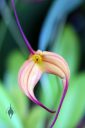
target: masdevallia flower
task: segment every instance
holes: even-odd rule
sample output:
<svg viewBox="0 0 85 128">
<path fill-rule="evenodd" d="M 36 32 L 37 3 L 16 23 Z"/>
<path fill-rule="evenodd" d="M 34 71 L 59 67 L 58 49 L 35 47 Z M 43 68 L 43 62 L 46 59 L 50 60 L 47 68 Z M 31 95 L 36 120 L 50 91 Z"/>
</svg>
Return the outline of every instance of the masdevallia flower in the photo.
<svg viewBox="0 0 85 128">
<path fill-rule="evenodd" d="M 29 57 L 24 63 L 21 68 L 19 72 L 18 78 L 18 82 L 20 87 L 27 96 L 31 100 L 38 105 L 42 107 L 48 111 L 52 113 L 56 112 L 49 109 L 40 102 L 38 100 L 35 96 L 34 93 L 34 87 L 35 87 L 37 83 L 40 79 L 42 75 L 42 74 L 46 72 L 47 73 L 54 74 L 58 76 L 62 79 L 63 83 L 63 87 L 64 89 L 60 102 L 59 106 L 54 119 L 51 126 L 49 127 L 52 128 L 55 123 L 59 113 L 65 96 L 68 88 L 68 84 L 70 75 L 70 73 L 68 65 L 64 59 L 59 55 L 52 52 L 37 50 L 39 51 L 34 51 L 31 46 L 26 37 L 21 27 L 16 11 L 14 3 L 14 0 L 12 0 L 12 4 L 16 20 L 18 26 L 22 36 L 30 52 L 30 56 Z"/>
</svg>

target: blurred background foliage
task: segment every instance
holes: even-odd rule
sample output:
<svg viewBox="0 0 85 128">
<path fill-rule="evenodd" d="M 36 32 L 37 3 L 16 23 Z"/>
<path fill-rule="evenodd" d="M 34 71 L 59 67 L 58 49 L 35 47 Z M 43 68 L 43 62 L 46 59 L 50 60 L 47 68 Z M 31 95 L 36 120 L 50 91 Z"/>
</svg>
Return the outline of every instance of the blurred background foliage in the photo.
<svg viewBox="0 0 85 128">
<path fill-rule="evenodd" d="M 65 58 L 69 65 L 71 74 L 68 91 L 62 106 L 58 119 L 55 124 L 54 128 L 85 128 L 85 1 L 83 0 L 43 0 L 40 2 L 24 0 L 15 0 L 15 2 L 20 22 L 24 31 L 32 46 L 35 50 L 39 49 L 52 51 L 59 54 Z M 29 54 L 22 38 L 17 27 L 13 12 L 11 5 L 11 0 L 0 0 L 0 128 L 48 128 L 53 119 L 55 115 L 52 115 L 47 112 L 33 103 L 25 96 L 21 90 L 18 85 L 18 72 L 21 66 L 26 59 L 28 59 Z M 39 82 L 37 87 L 35 88 L 35 92 L 36 96 L 41 102 L 49 107 L 49 108 L 57 110 L 57 109 L 63 89 L 61 81 L 59 78 L 53 75 L 44 74 Z M 14 113 L 11 119 L 8 114 L 8 111 L 10 107 L 10 103 Z"/>
</svg>

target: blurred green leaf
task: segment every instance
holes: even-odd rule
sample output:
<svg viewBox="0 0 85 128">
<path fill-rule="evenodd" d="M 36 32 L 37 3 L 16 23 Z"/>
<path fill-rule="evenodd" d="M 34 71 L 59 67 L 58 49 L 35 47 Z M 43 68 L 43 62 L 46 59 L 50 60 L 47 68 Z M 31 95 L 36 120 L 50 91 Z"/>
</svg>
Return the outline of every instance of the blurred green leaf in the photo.
<svg viewBox="0 0 85 128">
<path fill-rule="evenodd" d="M 66 96 L 61 109 L 59 116 L 54 127 L 55 128 L 72 128 L 76 127 L 77 124 L 83 115 L 85 110 L 85 73 L 80 73 L 82 74 L 77 75 L 72 79 L 71 79 L 69 88 Z"/>
<path fill-rule="evenodd" d="M 60 37 L 60 40 L 57 40 L 57 38 L 53 47 L 53 51 L 59 54 L 64 57 L 67 61 L 70 68 L 71 74 L 72 74 L 76 73 L 77 69 L 78 69 L 80 56 L 79 41 L 78 37 L 75 31 L 72 26 L 69 25 L 65 26 L 65 27 L 62 37 Z"/>
<path fill-rule="evenodd" d="M 0 83 L 0 125 L 6 126 L 6 128 L 12 127 L 13 128 L 22 128 L 22 124 L 19 116 L 17 112 L 16 105 L 15 107 L 12 101 L 11 97 L 9 97 L 8 93 L 3 86 L 1 82 Z M 14 112 L 14 113 L 11 119 L 10 118 L 7 112 L 8 112 L 8 110 L 10 106 L 11 103 L 12 108 Z"/>
<path fill-rule="evenodd" d="M 7 66 L 7 70 L 4 76 L 4 82 L 9 93 L 12 98 L 13 102 L 15 103 L 19 113 L 22 118 L 24 118 L 26 115 L 26 111 L 30 110 L 28 109 L 28 105 L 29 105 L 25 95 L 23 94 L 21 89 L 19 88 L 18 81 L 18 72 L 25 59 L 24 58 L 20 52 L 16 51 L 15 51 L 11 53 L 7 59 L 7 63 L 6 61 Z M 16 98 L 17 96 L 17 100 Z"/>
<path fill-rule="evenodd" d="M 45 122 L 45 117 L 46 119 L 45 115 L 45 111 L 41 108 L 39 107 L 35 107 L 32 109 L 31 110 L 28 116 L 27 121 L 26 127 L 35 128 L 44 128 Z"/>
<path fill-rule="evenodd" d="M 7 36 L 7 39 L 10 35 L 11 33 L 12 37 L 9 38 L 12 38 L 13 37 L 15 42 L 16 43 L 17 43 L 20 48 L 25 55 L 27 53 L 27 49 L 23 42 L 23 40 L 17 26 L 16 22 L 13 18 L 13 16 L 12 16 L 10 7 L 11 5 L 11 1 L 9 1 L 8 5 L 6 1 L 7 0 L 1 0 L 2 5 L 1 3 L 0 13 L 2 17 L 3 22 L 4 20 L 5 26 L 4 24 L 3 29 L 6 29 L 5 31 L 8 31 L 6 30 L 8 29 L 10 33 L 5 32 L 4 35 L 3 34 L 2 36 L 3 32 L 2 34 L 3 31 L 1 31 L 2 38 L 3 38 L 3 36 L 5 37 L 5 41 Z M 17 2 L 17 1 L 18 0 L 14 1 Z M 2 43 L 1 44 L 2 46 Z"/>
<path fill-rule="evenodd" d="M 7 59 L 7 70 L 13 74 L 17 74 L 21 66 L 25 60 L 24 56 L 17 50 L 15 50 L 11 52 Z"/>
</svg>

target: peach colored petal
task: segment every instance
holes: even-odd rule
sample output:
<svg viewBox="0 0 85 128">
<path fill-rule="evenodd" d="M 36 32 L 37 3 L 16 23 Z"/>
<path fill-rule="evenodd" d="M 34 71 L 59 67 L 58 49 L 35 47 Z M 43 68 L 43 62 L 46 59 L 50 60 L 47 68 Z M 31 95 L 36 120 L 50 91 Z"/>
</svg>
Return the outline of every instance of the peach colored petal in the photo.
<svg viewBox="0 0 85 128">
<path fill-rule="evenodd" d="M 44 68 L 45 68 L 47 73 L 50 73 L 58 76 L 63 79 L 64 77 L 65 79 L 65 75 L 63 71 L 57 66 L 51 63 L 44 61 Z"/>
<path fill-rule="evenodd" d="M 28 76 L 29 76 L 30 71 L 31 71 L 34 64 L 33 60 L 32 62 L 31 60 L 32 59 L 25 61 L 25 62 L 21 68 L 18 75 L 18 82 L 20 87 L 25 94 L 29 97 L 30 97 L 27 90 L 27 79 L 26 81 L 27 77 Z"/>
<path fill-rule="evenodd" d="M 27 81 L 28 83 L 27 82 L 28 86 L 28 90 L 32 95 L 35 99 L 34 93 L 33 92 L 34 88 L 39 80 L 42 74 L 42 72 L 37 64 L 35 64 L 32 69 L 29 76 Z"/>
<path fill-rule="evenodd" d="M 43 51 L 43 61 L 50 63 L 56 66 L 62 70 L 62 71 L 69 80 L 70 74 L 69 68 L 67 63 L 62 57 L 57 54 L 50 52 L 45 51 L 44 53 Z"/>
</svg>

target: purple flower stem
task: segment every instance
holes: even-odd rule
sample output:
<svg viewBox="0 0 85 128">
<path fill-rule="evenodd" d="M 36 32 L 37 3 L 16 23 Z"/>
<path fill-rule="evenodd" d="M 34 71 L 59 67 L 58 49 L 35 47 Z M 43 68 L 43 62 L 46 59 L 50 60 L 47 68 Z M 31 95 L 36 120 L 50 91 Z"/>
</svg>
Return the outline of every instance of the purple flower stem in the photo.
<svg viewBox="0 0 85 128">
<path fill-rule="evenodd" d="M 20 24 L 17 13 L 15 7 L 14 0 L 11 0 L 14 13 L 18 27 L 23 38 L 28 49 L 31 54 L 34 54 L 35 53 L 31 46 L 24 33 Z"/>
<path fill-rule="evenodd" d="M 62 104 L 64 100 L 65 96 L 67 92 L 68 86 L 68 80 L 66 78 L 66 84 L 64 88 L 64 89 L 60 102 L 56 115 L 50 127 L 50 128 L 54 128 L 53 127 L 58 117 Z"/>
<path fill-rule="evenodd" d="M 39 101 L 34 99 L 29 92 L 28 92 L 32 100 L 39 106 L 43 108 L 47 111 L 54 114 L 56 111 L 51 110 L 49 109 L 40 102 Z"/>
</svg>

